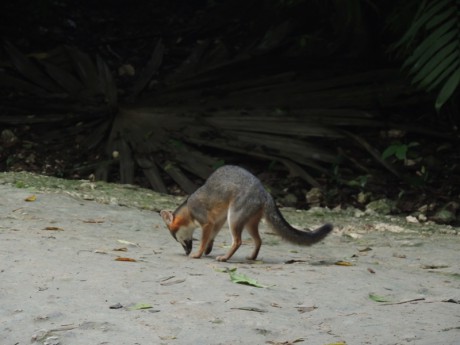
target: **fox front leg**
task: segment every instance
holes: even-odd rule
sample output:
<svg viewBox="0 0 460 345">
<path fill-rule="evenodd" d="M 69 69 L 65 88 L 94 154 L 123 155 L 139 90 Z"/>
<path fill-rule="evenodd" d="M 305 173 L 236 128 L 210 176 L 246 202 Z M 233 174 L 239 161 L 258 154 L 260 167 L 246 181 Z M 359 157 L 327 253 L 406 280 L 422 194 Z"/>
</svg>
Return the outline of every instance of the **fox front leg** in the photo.
<svg viewBox="0 0 460 345">
<path fill-rule="evenodd" d="M 209 243 L 212 239 L 212 235 L 214 227 L 214 224 L 210 223 L 208 223 L 202 226 L 202 236 L 200 245 L 198 251 L 195 252 L 190 255 L 191 258 L 195 258 L 196 259 L 201 258 L 203 254 L 207 251 L 208 248 L 210 243 Z M 211 243 L 211 247 L 212 249 L 212 245 Z"/>
</svg>

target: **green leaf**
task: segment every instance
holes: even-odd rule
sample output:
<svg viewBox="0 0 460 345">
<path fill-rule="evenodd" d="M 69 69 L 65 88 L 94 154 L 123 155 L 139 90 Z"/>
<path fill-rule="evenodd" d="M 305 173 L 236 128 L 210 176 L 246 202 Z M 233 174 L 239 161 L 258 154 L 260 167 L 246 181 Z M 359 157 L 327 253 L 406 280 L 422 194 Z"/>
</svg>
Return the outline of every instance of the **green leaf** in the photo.
<svg viewBox="0 0 460 345">
<path fill-rule="evenodd" d="M 389 146 L 388 146 L 382 154 L 382 159 L 384 159 L 384 160 L 392 156 L 396 153 L 398 146 L 400 146 L 400 144 L 393 144 Z"/>
<path fill-rule="evenodd" d="M 457 67 L 459 57 L 457 52 L 453 52 L 454 49 L 457 49 L 458 43 L 456 42 L 451 43 L 454 47 L 450 46 L 443 48 L 448 54 L 446 58 L 427 75 L 424 79 L 420 81 L 419 87 L 426 90 L 426 91 L 430 91 L 440 84 L 439 83 L 445 80 L 447 76 L 451 74 L 453 70 Z"/>
<path fill-rule="evenodd" d="M 385 302 L 389 302 L 391 301 L 386 298 L 385 297 L 370 293 L 369 296 L 370 299 L 376 302 L 381 303 Z"/>
<path fill-rule="evenodd" d="M 412 65 L 411 72 L 415 72 L 415 70 L 419 69 L 423 66 L 423 62 L 429 59 L 429 57 L 435 53 L 437 49 L 435 49 L 436 45 L 444 42 L 440 41 L 440 37 L 446 36 L 442 39 L 448 41 L 452 40 L 457 32 L 456 30 L 448 30 L 453 28 L 457 22 L 455 18 L 454 18 L 435 30 L 422 41 L 417 47 L 410 58 L 409 57 L 403 66 L 404 68 L 407 65 Z"/>
<path fill-rule="evenodd" d="M 149 304 L 142 303 L 138 303 L 128 308 L 128 310 L 136 310 L 147 309 L 154 308 Z"/>
<path fill-rule="evenodd" d="M 439 94 L 436 100 L 435 107 L 437 111 L 439 111 L 443 105 L 447 102 L 454 92 L 458 87 L 460 80 L 460 69 L 457 69 L 453 75 L 449 78 L 439 93 Z"/>
<path fill-rule="evenodd" d="M 395 155 L 399 160 L 405 160 L 407 156 L 408 145 L 399 145 L 396 150 Z"/>
<path fill-rule="evenodd" d="M 244 274 L 238 273 L 236 271 L 230 271 L 229 273 L 231 281 L 238 284 L 248 285 L 260 288 L 265 288 L 265 286 L 258 284 L 256 280 L 251 278 L 250 278 Z"/>
</svg>

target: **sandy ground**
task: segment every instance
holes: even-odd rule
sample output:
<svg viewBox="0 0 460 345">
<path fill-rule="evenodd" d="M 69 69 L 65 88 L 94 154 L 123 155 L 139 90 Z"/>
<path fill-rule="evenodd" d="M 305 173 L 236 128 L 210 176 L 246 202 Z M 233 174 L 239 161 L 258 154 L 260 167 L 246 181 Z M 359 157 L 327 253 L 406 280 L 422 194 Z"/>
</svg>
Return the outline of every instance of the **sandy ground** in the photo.
<svg viewBox="0 0 460 345">
<path fill-rule="evenodd" d="M 403 344 L 460 344 L 460 304 L 454 303 L 460 299 L 460 236 L 380 233 L 369 233 L 356 240 L 335 233 L 321 243 L 307 249 L 279 241 L 277 237 L 261 232 L 265 241 L 257 262 L 247 262 L 244 258 L 252 249 L 250 241 L 244 244 L 229 263 L 219 263 L 213 258 L 224 253 L 231 237 L 225 228 L 221 233 L 210 256 L 197 260 L 186 257 L 181 247 L 166 231 L 158 214 L 154 212 L 75 199 L 63 194 L 36 194 L 37 200 L 30 202 L 24 201 L 32 192 L 0 184 L 0 345 L 29 344 L 244 344 Z M 261 288 L 233 283 L 225 270 L 233 268 L 265 286 Z M 116 261 L 118 257 L 133 258 L 136 262 Z M 369 295 L 382 297 L 388 302 L 376 302 Z M 336 265 L 341 259 L 354 265 L 350 266 Z"/>
</svg>

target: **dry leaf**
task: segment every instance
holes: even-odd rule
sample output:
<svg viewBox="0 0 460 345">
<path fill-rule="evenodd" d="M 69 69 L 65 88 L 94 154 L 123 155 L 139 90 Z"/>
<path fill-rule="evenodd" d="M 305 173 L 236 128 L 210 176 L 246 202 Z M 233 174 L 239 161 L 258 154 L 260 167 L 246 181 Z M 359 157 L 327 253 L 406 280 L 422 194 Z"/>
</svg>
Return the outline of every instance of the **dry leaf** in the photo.
<svg viewBox="0 0 460 345">
<path fill-rule="evenodd" d="M 366 269 L 371 273 L 373 274 L 377 273 L 371 268 Z"/>
<path fill-rule="evenodd" d="M 103 223 L 106 221 L 103 219 L 86 219 L 88 220 L 83 220 L 84 223 Z"/>
<path fill-rule="evenodd" d="M 114 260 L 118 261 L 131 262 L 136 262 L 138 261 L 132 258 L 124 257 L 119 257 Z"/>
<path fill-rule="evenodd" d="M 371 293 L 370 292 L 369 297 L 370 299 L 376 302 L 380 303 L 385 302 L 389 302 L 389 298 L 388 300 L 386 297 L 378 295 Z"/>
<path fill-rule="evenodd" d="M 346 261 L 341 261 L 341 260 L 336 262 L 333 264 L 340 266 L 354 266 L 354 264 L 350 262 Z"/>
<path fill-rule="evenodd" d="M 430 264 L 428 265 L 422 265 L 421 268 L 424 269 L 438 269 L 449 268 L 449 266 L 447 265 L 439 264 L 441 265 Z"/>
<path fill-rule="evenodd" d="M 165 282 L 161 282 L 160 285 L 164 286 L 168 286 L 178 284 L 185 282 L 185 279 L 179 279 L 175 280 L 172 280 L 174 281 L 169 280 Z"/>
<path fill-rule="evenodd" d="M 140 247 L 140 245 L 136 243 L 131 242 L 124 240 L 118 239 L 117 241 L 122 244 L 129 245 L 133 246 Z"/>
<path fill-rule="evenodd" d="M 306 262 L 306 260 L 292 259 L 291 260 L 285 261 L 284 264 L 288 264 L 299 263 Z"/>
<path fill-rule="evenodd" d="M 125 247 L 121 247 L 119 248 L 114 248 L 113 251 L 119 251 L 126 252 L 129 250 Z"/>
<path fill-rule="evenodd" d="M 239 310 L 255 312 L 264 313 L 268 311 L 259 308 L 253 307 L 234 307 L 236 308 L 232 308 L 230 309 Z"/>
<path fill-rule="evenodd" d="M 46 227 L 42 230 L 57 231 L 64 231 L 64 229 L 59 227 L 49 226 L 47 227 Z"/>
<path fill-rule="evenodd" d="M 26 202 L 31 202 L 36 201 L 36 195 L 31 195 L 27 197 L 24 199 Z"/>
<path fill-rule="evenodd" d="M 285 341 L 281 342 L 275 341 L 266 341 L 266 344 L 277 345 L 292 345 L 297 343 L 304 342 L 304 338 L 299 338 L 292 341 Z"/>
<path fill-rule="evenodd" d="M 299 313 L 304 313 L 313 311 L 319 307 L 313 306 L 296 306 L 298 307 L 294 307 L 298 310 Z"/>
</svg>

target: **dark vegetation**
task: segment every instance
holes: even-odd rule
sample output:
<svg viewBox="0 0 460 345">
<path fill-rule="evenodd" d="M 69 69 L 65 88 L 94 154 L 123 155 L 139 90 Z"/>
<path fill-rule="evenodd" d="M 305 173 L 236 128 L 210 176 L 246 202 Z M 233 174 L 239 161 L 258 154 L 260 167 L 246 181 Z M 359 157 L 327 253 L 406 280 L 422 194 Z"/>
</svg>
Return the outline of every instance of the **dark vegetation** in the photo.
<svg viewBox="0 0 460 345">
<path fill-rule="evenodd" d="M 39 2 L 19 1 L 3 3 L 0 24 L 3 41 L 0 59 L 0 171 L 28 170 L 68 178 L 93 178 L 145 186 L 161 192 L 190 193 L 219 165 L 231 163 L 246 166 L 260 177 L 276 196 L 287 195 L 281 203 L 300 207 L 319 205 L 333 207 L 353 205 L 363 208 L 371 201 L 388 198 L 396 203 L 392 211 L 424 215 L 429 219 L 456 224 L 460 199 L 460 175 L 458 85 L 460 78 L 460 6 L 457 1 L 327 1 L 288 0 L 266 1 L 114 1 L 80 2 L 45 0 Z"/>
</svg>

